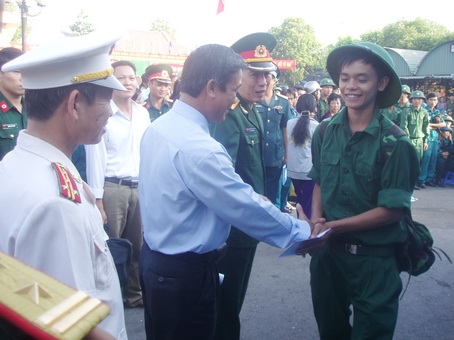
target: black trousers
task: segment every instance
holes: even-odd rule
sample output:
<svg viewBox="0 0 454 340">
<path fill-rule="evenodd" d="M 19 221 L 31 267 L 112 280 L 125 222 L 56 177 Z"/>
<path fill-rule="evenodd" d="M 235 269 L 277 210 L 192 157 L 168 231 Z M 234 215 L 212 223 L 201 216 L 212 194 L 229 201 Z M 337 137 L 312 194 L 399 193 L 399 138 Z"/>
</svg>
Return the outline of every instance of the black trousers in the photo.
<svg viewBox="0 0 454 340">
<path fill-rule="evenodd" d="M 205 339 L 213 339 L 219 300 L 219 276 L 216 263 L 223 255 L 224 249 L 220 249 L 204 254 L 198 254 L 190 252 L 177 255 L 166 255 L 149 249 L 148 245 L 144 242 L 140 258 L 140 275 L 144 305 L 145 325 L 147 339 L 158 340 Z"/>
</svg>

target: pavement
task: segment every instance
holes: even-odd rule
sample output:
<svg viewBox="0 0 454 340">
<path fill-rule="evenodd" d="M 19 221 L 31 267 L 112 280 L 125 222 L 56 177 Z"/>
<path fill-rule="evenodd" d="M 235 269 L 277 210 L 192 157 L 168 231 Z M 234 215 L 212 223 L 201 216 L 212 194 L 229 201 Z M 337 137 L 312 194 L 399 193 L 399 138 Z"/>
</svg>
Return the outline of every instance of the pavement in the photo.
<svg viewBox="0 0 454 340">
<path fill-rule="evenodd" d="M 309 281 L 309 257 L 294 256 L 283 258 L 278 257 L 282 250 L 260 242 L 258 247 L 247 294 L 240 317 L 242 326 L 241 340 L 292 340 L 296 339 L 307 340 L 318 339 L 317 326 L 313 315 Z M 454 266 L 444 258 L 437 260 L 429 271 L 417 277 L 411 277 L 406 291 L 401 299 L 398 319 L 394 339 L 399 340 L 415 339 L 422 340 L 454 340 Z M 414 192 L 413 196 L 418 199 L 412 203 L 413 218 L 425 224 L 433 235 L 435 246 L 442 248 L 454 261 L 454 186 L 443 188 L 428 188 Z M 125 311 L 129 340 L 145 340 L 143 317 L 143 309 L 136 308 Z M 400 274 L 405 288 L 409 278 L 406 273 Z"/>
</svg>

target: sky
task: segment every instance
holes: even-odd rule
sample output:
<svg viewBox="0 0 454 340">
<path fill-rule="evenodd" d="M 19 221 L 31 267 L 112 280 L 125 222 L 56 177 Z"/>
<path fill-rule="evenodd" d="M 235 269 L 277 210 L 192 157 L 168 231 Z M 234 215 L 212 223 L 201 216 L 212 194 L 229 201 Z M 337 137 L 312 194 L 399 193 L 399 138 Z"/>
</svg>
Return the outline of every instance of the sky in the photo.
<svg viewBox="0 0 454 340">
<path fill-rule="evenodd" d="M 29 19 L 35 33 L 33 40 L 52 40 L 59 31 L 67 29 L 76 19 L 77 14 L 83 9 L 88 15 L 88 20 L 94 24 L 97 29 L 122 31 L 131 30 L 149 30 L 152 22 L 158 18 L 167 21 L 176 31 L 177 42 L 188 48 L 193 48 L 208 43 L 219 43 L 229 46 L 241 37 L 254 32 L 267 32 L 271 27 L 280 26 L 287 17 L 300 17 L 315 30 L 316 38 L 324 45 L 336 42 L 339 36 L 352 35 L 355 39 L 367 31 L 381 29 L 388 24 L 403 20 L 412 20 L 420 17 L 439 23 L 454 32 L 454 23 L 451 0 L 436 0 L 433 7 L 426 9 L 428 2 L 422 0 L 404 1 L 383 0 L 379 1 L 349 0 L 325 0 L 321 1 L 289 0 L 272 2 L 260 0 L 224 0 L 225 11 L 216 15 L 218 0 L 164 0 L 160 1 L 138 0 L 45 0 L 46 6 L 38 16 Z M 30 13 L 36 12 L 36 6 L 31 6 Z M 33 4 L 35 0 L 26 0 L 29 5 Z"/>
</svg>

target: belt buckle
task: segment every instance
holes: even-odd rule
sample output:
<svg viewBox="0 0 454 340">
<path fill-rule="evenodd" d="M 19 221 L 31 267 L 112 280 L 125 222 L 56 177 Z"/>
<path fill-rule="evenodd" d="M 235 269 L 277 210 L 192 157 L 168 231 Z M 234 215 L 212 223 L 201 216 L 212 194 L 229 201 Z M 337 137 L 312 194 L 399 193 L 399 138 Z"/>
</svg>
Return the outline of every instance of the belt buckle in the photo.
<svg viewBox="0 0 454 340">
<path fill-rule="evenodd" d="M 345 244 L 345 250 L 349 253 L 353 255 L 357 255 L 358 249 L 359 246 L 354 244 Z"/>
</svg>

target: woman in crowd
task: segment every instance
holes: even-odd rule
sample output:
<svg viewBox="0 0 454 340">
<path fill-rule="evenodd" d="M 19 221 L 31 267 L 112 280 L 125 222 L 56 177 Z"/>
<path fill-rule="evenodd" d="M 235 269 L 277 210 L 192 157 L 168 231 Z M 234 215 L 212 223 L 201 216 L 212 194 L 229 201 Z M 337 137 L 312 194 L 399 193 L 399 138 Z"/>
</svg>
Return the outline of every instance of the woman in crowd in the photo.
<svg viewBox="0 0 454 340">
<path fill-rule="evenodd" d="M 311 214 L 312 192 L 314 187 L 314 183 L 307 175 L 312 166 L 311 147 L 312 136 L 318 123 L 313 117 L 317 106 L 316 100 L 314 96 L 310 94 L 304 94 L 299 97 L 295 108 L 298 114 L 296 118 L 289 120 L 287 124 L 288 152 L 287 162 L 288 174 L 292 181 L 297 197 L 297 201 L 302 207 L 305 214 L 310 220 Z"/>
</svg>

